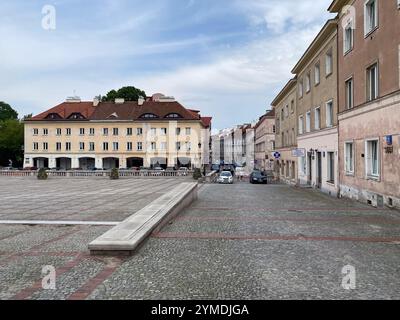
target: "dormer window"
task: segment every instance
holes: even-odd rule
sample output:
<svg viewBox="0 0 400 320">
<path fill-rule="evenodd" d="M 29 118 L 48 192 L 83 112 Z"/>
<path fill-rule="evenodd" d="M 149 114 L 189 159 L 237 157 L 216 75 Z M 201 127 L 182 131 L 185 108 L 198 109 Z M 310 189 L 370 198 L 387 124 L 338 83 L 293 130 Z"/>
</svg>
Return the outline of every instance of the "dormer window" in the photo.
<svg viewBox="0 0 400 320">
<path fill-rule="evenodd" d="M 73 120 L 82 120 L 86 118 L 80 113 L 72 113 L 68 118 L 68 119 Z"/>
<path fill-rule="evenodd" d="M 175 113 L 170 113 L 172 114 L 167 114 L 169 115 L 165 116 L 165 118 L 172 119 L 180 119 L 183 117 L 179 114 Z"/>
<path fill-rule="evenodd" d="M 117 119 L 118 118 L 118 114 L 115 112 L 108 117 L 110 119 Z"/>
<path fill-rule="evenodd" d="M 46 119 L 51 120 L 55 120 L 62 119 L 60 115 L 56 113 L 53 113 L 49 114 L 46 118 Z"/>
<path fill-rule="evenodd" d="M 151 113 L 146 113 L 148 114 L 144 114 L 139 118 L 146 119 L 155 119 L 160 118 L 156 115 Z"/>
</svg>

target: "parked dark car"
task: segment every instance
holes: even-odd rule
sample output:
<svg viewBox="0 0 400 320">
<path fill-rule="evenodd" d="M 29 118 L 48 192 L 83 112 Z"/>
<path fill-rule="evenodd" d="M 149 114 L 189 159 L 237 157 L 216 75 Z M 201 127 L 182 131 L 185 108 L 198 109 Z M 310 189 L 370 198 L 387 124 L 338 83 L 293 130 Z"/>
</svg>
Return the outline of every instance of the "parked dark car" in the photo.
<svg viewBox="0 0 400 320">
<path fill-rule="evenodd" d="M 263 172 L 259 171 L 253 171 L 250 176 L 250 183 L 253 184 L 267 184 L 268 182 L 268 178 Z"/>
</svg>

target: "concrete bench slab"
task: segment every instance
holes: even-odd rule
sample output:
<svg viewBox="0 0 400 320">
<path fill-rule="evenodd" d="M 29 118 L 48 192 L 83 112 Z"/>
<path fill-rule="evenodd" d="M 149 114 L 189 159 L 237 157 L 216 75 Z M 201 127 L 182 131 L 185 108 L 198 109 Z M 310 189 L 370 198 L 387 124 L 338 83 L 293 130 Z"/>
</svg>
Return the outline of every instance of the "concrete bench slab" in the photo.
<svg viewBox="0 0 400 320">
<path fill-rule="evenodd" d="M 92 255 L 131 255 L 146 238 L 153 232 L 157 232 L 167 223 L 195 200 L 197 199 L 197 183 L 181 183 L 180 185 L 131 216 L 89 244 L 89 249 Z"/>
</svg>

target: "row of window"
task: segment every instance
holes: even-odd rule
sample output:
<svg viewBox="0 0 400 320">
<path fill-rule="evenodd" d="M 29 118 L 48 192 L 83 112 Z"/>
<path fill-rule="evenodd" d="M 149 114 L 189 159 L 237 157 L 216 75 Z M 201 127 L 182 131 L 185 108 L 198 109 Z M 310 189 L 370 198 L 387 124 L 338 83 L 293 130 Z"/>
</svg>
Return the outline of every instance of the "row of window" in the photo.
<svg viewBox="0 0 400 320">
<path fill-rule="evenodd" d="M 282 122 L 285 118 L 288 118 L 290 114 L 292 114 L 294 114 L 295 110 L 295 102 L 293 99 L 290 104 L 290 113 L 289 112 L 289 107 L 288 103 L 284 108 L 281 109 L 281 118 Z"/>
<path fill-rule="evenodd" d="M 365 162 L 366 176 L 372 178 L 379 178 L 380 174 L 380 168 L 379 139 L 372 139 L 365 142 L 365 152 L 364 156 L 365 158 Z M 347 174 L 351 175 L 355 175 L 355 146 L 354 142 L 346 142 L 344 151 L 345 155 L 345 170 Z"/>
<path fill-rule="evenodd" d="M 374 63 L 373 65 L 369 66 L 366 70 L 366 96 L 367 102 L 373 101 L 379 97 L 379 72 L 378 63 Z M 345 100 L 346 109 L 350 109 L 354 108 L 354 78 L 352 77 L 345 81 Z"/>
<path fill-rule="evenodd" d="M 366 38 L 375 30 L 379 27 L 379 0 L 367 0 L 364 4 L 364 37 Z M 343 30 L 343 54 L 345 55 L 351 51 L 354 47 L 354 31 L 356 27 L 354 19 L 350 16 L 346 23 L 346 24 Z M 400 8 L 400 0 L 393 0 L 398 2 L 397 3 L 398 8 Z M 383 0 L 388 1 L 390 0 Z"/>
<path fill-rule="evenodd" d="M 304 115 L 300 115 L 299 117 L 298 132 L 300 134 L 311 132 L 312 128 L 311 127 L 311 111 L 308 111 L 305 116 L 305 128 L 304 125 Z M 334 116 L 333 103 L 332 99 L 325 104 L 326 120 L 326 127 L 331 127 L 335 124 L 333 122 L 334 120 Z M 316 107 L 314 110 L 314 130 L 320 130 L 321 128 L 321 107 Z"/>
<path fill-rule="evenodd" d="M 90 141 L 87 145 L 85 142 L 79 142 L 79 151 L 86 151 L 86 147 L 88 146 L 88 151 L 95 151 L 95 143 Z M 120 142 L 112 142 L 112 151 L 119 151 L 120 147 Z M 110 151 L 110 142 L 103 142 L 102 149 L 104 151 Z M 153 151 L 157 151 L 157 142 L 151 142 L 149 146 L 149 150 Z M 192 150 L 192 146 L 191 142 L 185 142 L 184 145 L 186 151 L 189 152 Z M 133 142 L 127 142 L 126 147 L 126 151 L 133 151 Z M 143 142 L 137 142 L 136 147 L 136 151 L 143 151 Z M 42 151 L 49 151 L 49 144 L 46 142 L 42 142 Z M 166 151 L 168 144 L 165 142 L 161 142 L 159 150 Z M 182 150 L 182 142 L 175 142 L 175 150 L 178 151 Z M 62 151 L 62 142 L 57 142 L 55 146 L 57 151 Z M 71 151 L 71 142 L 66 142 L 64 151 Z M 39 143 L 35 142 L 33 144 L 33 150 L 38 152 L 39 148 Z"/>
<path fill-rule="evenodd" d="M 299 82 L 298 89 L 299 98 L 302 98 L 304 95 L 304 87 L 307 94 L 311 91 L 311 83 L 312 79 L 311 75 L 311 71 L 310 71 L 306 74 L 305 79 L 299 79 L 298 82 Z M 333 73 L 333 50 L 334 49 L 330 48 L 325 55 L 325 76 L 327 77 Z M 320 84 L 321 80 L 321 66 L 320 62 L 317 62 L 314 66 L 314 85 L 316 86 Z"/>
<path fill-rule="evenodd" d="M 95 136 L 96 131 L 93 127 L 88 130 L 84 128 L 79 128 L 79 135 L 83 136 L 88 132 L 90 136 Z M 113 128 L 111 132 L 113 136 L 118 136 L 120 131 L 119 128 Z M 133 136 L 133 128 L 126 128 L 126 136 Z M 101 133 L 105 136 L 108 136 L 110 132 L 109 128 L 103 128 Z M 143 128 L 136 128 L 136 135 L 140 136 L 143 135 Z M 160 128 L 160 135 L 167 135 L 168 129 L 166 128 Z M 72 129 L 66 127 L 65 132 L 67 136 L 72 136 Z M 41 130 L 44 136 L 49 136 L 49 129 L 45 128 Z M 157 135 L 157 128 L 150 128 L 150 132 L 153 136 Z M 62 136 L 62 129 L 57 127 L 56 132 L 56 136 Z M 186 135 L 191 135 L 191 128 L 186 126 L 185 131 Z M 34 127 L 33 131 L 33 135 L 35 136 L 39 135 L 39 129 Z M 180 128 L 175 128 L 176 135 L 181 135 L 182 129 Z"/>
</svg>

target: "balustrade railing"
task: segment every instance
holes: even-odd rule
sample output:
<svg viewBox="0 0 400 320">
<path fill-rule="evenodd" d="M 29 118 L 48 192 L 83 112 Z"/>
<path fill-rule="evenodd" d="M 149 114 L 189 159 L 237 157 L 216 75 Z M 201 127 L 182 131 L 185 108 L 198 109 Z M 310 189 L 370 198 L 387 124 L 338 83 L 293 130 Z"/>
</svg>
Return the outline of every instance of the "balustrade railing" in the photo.
<svg viewBox="0 0 400 320">
<path fill-rule="evenodd" d="M 146 170 L 135 171 L 125 170 L 120 170 L 119 173 L 120 177 L 190 177 L 193 175 L 193 171 L 168 171 Z M 49 177 L 109 177 L 112 172 L 109 170 L 98 170 L 94 171 L 76 170 L 48 170 L 47 172 Z M 17 177 L 34 177 L 38 175 L 38 171 L 32 170 L 0 170 L 0 176 Z"/>
</svg>

